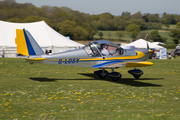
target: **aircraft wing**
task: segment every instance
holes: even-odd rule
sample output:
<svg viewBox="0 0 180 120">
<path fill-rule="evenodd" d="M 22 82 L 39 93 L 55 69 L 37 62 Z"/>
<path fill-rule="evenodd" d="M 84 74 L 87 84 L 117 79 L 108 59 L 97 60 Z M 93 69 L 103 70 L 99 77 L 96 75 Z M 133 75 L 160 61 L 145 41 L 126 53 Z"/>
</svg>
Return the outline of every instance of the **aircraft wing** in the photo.
<svg viewBox="0 0 180 120">
<path fill-rule="evenodd" d="M 96 65 L 92 66 L 94 68 L 100 68 L 109 69 L 113 68 L 126 67 L 140 67 L 151 66 L 154 64 L 151 62 L 146 61 L 134 62 L 122 62 L 117 61 L 113 62 L 108 62 Z"/>
</svg>

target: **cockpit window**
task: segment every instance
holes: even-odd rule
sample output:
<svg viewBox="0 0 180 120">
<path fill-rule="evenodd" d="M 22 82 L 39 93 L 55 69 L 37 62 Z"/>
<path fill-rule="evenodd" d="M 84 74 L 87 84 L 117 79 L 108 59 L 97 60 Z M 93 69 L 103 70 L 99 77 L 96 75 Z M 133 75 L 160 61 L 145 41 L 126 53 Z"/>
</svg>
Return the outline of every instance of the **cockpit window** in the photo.
<svg viewBox="0 0 180 120">
<path fill-rule="evenodd" d="M 93 43 L 90 44 L 85 46 L 84 48 L 87 53 L 90 57 L 100 57 L 101 56 L 99 48 L 100 48 L 100 45 L 98 44 L 91 44 Z"/>
<path fill-rule="evenodd" d="M 89 45 L 88 45 L 84 47 L 84 49 L 90 57 L 93 53 Z"/>
<path fill-rule="evenodd" d="M 90 43 L 84 47 L 84 49 L 90 57 L 95 57 L 110 56 L 123 55 L 124 51 L 123 48 L 122 48 L 116 44 L 113 43 L 109 41 L 105 41 L 101 40 L 103 41 L 99 40 L 101 41 L 95 41 L 91 43 Z"/>
</svg>

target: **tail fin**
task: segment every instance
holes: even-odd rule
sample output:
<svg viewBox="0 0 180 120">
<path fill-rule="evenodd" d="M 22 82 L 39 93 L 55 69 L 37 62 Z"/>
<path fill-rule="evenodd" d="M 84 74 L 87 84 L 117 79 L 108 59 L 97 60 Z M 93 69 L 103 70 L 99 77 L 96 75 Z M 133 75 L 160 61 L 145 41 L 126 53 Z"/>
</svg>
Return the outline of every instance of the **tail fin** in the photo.
<svg viewBox="0 0 180 120">
<path fill-rule="evenodd" d="M 19 53 L 27 56 L 36 55 L 43 55 L 44 53 L 40 46 L 38 44 L 33 37 L 29 32 L 30 31 L 28 31 L 24 29 L 16 29 L 16 37 L 15 42 L 17 45 L 17 53 Z"/>
</svg>

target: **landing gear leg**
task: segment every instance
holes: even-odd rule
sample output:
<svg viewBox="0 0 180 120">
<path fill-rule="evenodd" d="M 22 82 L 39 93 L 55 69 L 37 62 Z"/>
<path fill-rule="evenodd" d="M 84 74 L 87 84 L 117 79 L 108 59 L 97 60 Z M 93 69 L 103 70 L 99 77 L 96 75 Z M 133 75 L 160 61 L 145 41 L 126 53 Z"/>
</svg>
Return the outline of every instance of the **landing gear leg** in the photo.
<svg viewBox="0 0 180 120">
<path fill-rule="evenodd" d="M 109 72 L 104 69 L 96 71 L 93 73 L 97 75 L 101 78 L 105 78 L 108 73 Z"/>
<path fill-rule="evenodd" d="M 104 69 L 103 68 L 101 75 L 100 76 L 101 78 L 105 78 L 107 73 L 108 72 Z"/>
</svg>

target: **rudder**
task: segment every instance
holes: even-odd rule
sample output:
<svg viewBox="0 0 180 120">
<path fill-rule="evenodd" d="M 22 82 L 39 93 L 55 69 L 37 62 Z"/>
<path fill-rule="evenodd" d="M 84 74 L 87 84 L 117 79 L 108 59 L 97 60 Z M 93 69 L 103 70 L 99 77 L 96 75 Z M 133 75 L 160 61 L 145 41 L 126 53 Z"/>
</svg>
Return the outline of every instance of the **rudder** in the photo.
<svg viewBox="0 0 180 120">
<path fill-rule="evenodd" d="M 27 30 L 23 29 L 16 29 L 16 37 L 15 41 L 17 45 L 17 53 L 19 53 L 27 56 L 36 55 L 43 55 L 44 53 L 43 51 L 33 37 Z"/>
</svg>

